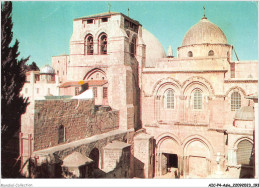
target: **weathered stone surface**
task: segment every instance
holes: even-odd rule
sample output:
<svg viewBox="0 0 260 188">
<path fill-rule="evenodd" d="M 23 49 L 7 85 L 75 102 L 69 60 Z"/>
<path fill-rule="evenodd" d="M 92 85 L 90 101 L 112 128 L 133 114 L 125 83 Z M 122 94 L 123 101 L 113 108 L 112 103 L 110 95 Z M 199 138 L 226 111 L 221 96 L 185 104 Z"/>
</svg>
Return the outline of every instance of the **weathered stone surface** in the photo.
<svg viewBox="0 0 260 188">
<path fill-rule="evenodd" d="M 94 111 L 94 104 L 93 100 L 48 100 L 44 101 L 36 101 L 35 106 L 35 112 L 34 123 L 35 121 L 34 132 L 35 137 L 34 140 L 34 151 L 58 145 L 58 130 L 61 125 L 65 127 L 65 139 L 64 143 L 70 142 L 94 135 L 99 134 L 113 130 L 118 128 L 119 124 L 118 111 Z"/>
</svg>

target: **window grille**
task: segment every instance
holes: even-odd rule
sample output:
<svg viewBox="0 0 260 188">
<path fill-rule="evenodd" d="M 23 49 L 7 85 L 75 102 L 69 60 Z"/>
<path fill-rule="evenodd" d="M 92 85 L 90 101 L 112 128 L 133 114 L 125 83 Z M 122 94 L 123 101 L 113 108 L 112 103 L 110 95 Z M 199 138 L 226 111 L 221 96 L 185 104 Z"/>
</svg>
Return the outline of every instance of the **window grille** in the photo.
<svg viewBox="0 0 260 188">
<path fill-rule="evenodd" d="M 235 111 L 241 108 L 241 94 L 240 96 L 239 92 L 233 92 L 231 95 L 231 111 Z"/>
<path fill-rule="evenodd" d="M 166 94 L 166 108 L 169 109 L 174 109 L 174 94 L 173 90 L 168 90 Z"/>
<path fill-rule="evenodd" d="M 198 89 L 197 88 L 194 92 L 194 109 L 202 109 L 202 92 Z"/>
</svg>

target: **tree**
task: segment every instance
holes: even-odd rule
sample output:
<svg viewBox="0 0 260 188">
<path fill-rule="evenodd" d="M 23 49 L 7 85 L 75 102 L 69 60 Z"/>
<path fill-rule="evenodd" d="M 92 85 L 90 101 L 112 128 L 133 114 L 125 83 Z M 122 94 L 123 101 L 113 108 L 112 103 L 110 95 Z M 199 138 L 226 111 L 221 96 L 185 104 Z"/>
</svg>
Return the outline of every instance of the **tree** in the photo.
<svg viewBox="0 0 260 188">
<path fill-rule="evenodd" d="M 36 63 L 34 62 L 33 61 L 31 65 L 29 65 L 30 70 L 37 71 L 39 71 L 40 70 Z"/>
<path fill-rule="evenodd" d="M 20 92 L 25 82 L 25 71 L 24 66 L 29 57 L 23 59 L 18 60 L 19 53 L 18 51 L 19 43 L 17 39 L 12 47 L 11 43 L 13 39 L 13 34 L 12 29 L 13 25 L 12 20 L 12 2 L 5 2 L 1 4 L 1 46 L 2 44 L 1 53 L 1 91 L 1 139 L 2 163 L 4 159 L 5 161 L 6 153 L 8 149 L 8 143 L 20 129 L 20 120 L 21 116 L 25 111 L 28 104 L 28 98 L 24 98 L 20 96 Z M 2 172 L 3 174 L 4 165 L 2 164 Z"/>
<path fill-rule="evenodd" d="M 24 69 L 27 71 L 39 71 L 40 70 L 36 63 L 34 62 L 33 61 L 31 65 L 24 65 Z"/>
</svg>

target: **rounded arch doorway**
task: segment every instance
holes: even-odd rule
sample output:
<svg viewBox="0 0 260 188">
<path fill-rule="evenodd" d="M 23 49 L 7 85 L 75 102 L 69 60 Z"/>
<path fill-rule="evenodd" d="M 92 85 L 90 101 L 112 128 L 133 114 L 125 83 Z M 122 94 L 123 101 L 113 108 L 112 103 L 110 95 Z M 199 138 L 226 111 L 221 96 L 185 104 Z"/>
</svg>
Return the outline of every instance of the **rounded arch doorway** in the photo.
<svg viewBox="0 0 260 188">
<path fill-rule="evenodd" d="M 185 161 L 184 170 L 186 175 L 193 178 L 204 178 L 211 174 L 211 151 L 208 145 L 201 139 L 197 138 L 193 138 L 187 142 L 184 148 Z"/>
<path fill-rule="evenodd" d="M 157 158 L 156 163 L 157 171 L 156 175 L 159 176 L 164 176 L 164 175 L 170 178 L 179 178 L 182 172 L 182 165 L 183 167 L 182 160 L 182 156 L 181 147 L 178 141 L 172 137 L 170 136 L 166 136 L 162 138 L 158 141 L 157 148 Z"/>
</svg>

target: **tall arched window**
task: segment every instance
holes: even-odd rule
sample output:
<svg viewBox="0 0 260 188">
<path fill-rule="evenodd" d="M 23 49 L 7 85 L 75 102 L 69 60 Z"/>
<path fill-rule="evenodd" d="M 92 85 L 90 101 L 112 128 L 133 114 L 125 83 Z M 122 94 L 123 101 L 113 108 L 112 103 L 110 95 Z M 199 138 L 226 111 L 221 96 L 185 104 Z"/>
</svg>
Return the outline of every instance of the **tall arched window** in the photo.
<svg viewBox="0 0 260 188">
<path fill-rule="evenodd" d="M 100 54 L 107 54 L 107 35 L 105 34 L 101 34 L 101 36 L 99 38 L 99 44 Z"/>
<path fill-rule="evenodd" d="M 60 125 L 58 129 L 58 143 L 63 143 L 65 139 L 64 140 L 65 136 L 64 138 L 65 133 L 65 129 L 63 125 Z"/>
<path fill-rule="evenodd" d="M 171 89 L 167 91 L 166 94 L 166 108 L 169 109 L 174 109 L 174 91 Z"/>
<path fill-rule="evenodd" d="M 214 56 L 214 52 L 215 51 L 211 50 L 208 52 L 208 56 Z"/>
<path fill-rule="evenodd" d="M 193 55 L 192 51 L 189 51 L 188 53 L 188 57 L 193 57 Z"/>
<path fill-rule="evenodd" d="M 246 140 L 243 140 L 239 142 L 237 146 L 237 164 L 245 165 L 249 165 L 252 164 L 253 160 L 253 145 L 250 141 Z"/>
<path fill-rule="evenodd" d="M 202 94 L 201 90 L 197 89 L 194 91 L 194 102 L 193 100 L 194 104 L 193 108 L 196 109 L 202 109 Z"/>
<path fill-rule="evenodd" d="M 239 92 L 233 92 L 231 95 L 231 111 L 235 111 L 241 108 L 241 94 L 240 96 Z"/>
<path fill-rule="evenodd" d="M 133 38 L 130 45 L 130 52 L 131 56 L 135 56 L 136 54 L 136 39 L 134 36 Z"/>
<path fill-rule="evenodd" d="M 93 36 L 92 35 L 88 35 L 85 40 L 87 53 L 89 55 L 93 55 L 94 50 L 93 45 Z"/>
</svg>

